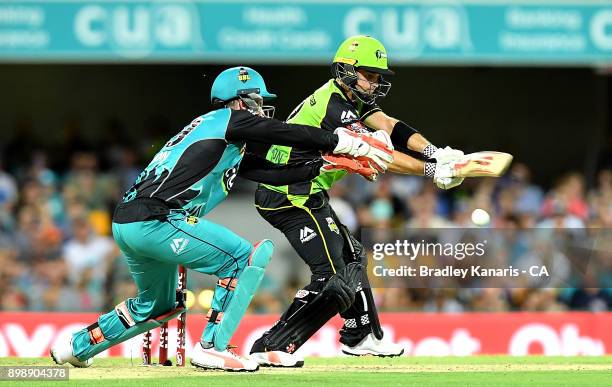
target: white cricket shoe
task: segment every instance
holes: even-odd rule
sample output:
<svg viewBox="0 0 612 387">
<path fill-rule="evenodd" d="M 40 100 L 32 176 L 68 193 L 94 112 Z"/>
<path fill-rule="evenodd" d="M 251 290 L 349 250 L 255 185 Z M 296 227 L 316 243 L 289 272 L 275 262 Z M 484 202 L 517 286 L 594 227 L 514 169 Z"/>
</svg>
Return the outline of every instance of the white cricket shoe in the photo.
<svg viewBox="0 0 612 387">
<path fill-rule="evenodd" d="M 281 351 L 268 351 L 264 352 L 256 352 L 249 355 L 249 358 L 257 362 L 260 366 L 267 367 L 275 367 L 298 368 L 304 366 L 304 359 L 298 355 L 285 352 Z"/>
<path fill-rule="evenodd" d="M 69 363 L 75 367 L 80 368 L 86 368 L 90 366 L 93 362 L 93 358 L 82 361 L 73 355 L 72 342 L 72 337 L 67 341 L 63 341 L 55 344 L 50 350 L 50 355 L 54 362 L 59 365 L 62 365 L 66 363 Z"/>
<path fill-rule="evenodd" d="M 191 358 L 191 364 L 197 368 L 208 369 L 214 369 L 228 371 L 257 371 L 259 367 L 258 363 L 256 361 L 241 357 L 234 352 L 229 348 L 223 351 L 217 351 L 214 347 L 204 348 L 201 343 L 198 343 Z"/>
<path fill-rule="evenodd" d="M 354 356 L 359 356 L 370 355 L 382 357 L 390 357 L 399 356 L 404 353 L 404 349 L 401 345 L 387 341 L 379 340 L 371 333 L 370 333 L 358 344 L 352 347 L 343 344 L 341 349 L 343 353 Z"/>
</svg>

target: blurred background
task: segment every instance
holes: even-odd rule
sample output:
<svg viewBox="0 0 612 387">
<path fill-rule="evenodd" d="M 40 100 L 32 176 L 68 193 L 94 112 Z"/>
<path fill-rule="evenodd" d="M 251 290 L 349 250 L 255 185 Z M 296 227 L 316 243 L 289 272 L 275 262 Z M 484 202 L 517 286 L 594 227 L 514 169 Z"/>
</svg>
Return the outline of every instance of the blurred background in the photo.
<svg viewBox="0 0 612 387">
<path fill-rule="evenodd" d="M 492 214 L 491 227 L 516 230 L 520 236 L 504 242 L 509 262 L 525 260 L 541 262 L 571 253 L 556 245 L 539 251 L 533 228 L 560 228 L 576 231 L 579 238 L 612 227 L 612 6 L 610 1 L 553 1 L 535 4 L 509 1 L 454 2 L 371 2 L 163 1 L 98 2 L 62 1 L 17 1 L 0 3 L 0 203 L 0 308 L 5 311 L 105 311 L 137 292 L 110 232 L 110 220 L 115 204 L 160 147 L 193 118 L 209 111 L 209 90 L 214 77 L 228 65 L 250 65 L 262 73 L 270 90 L 278 94 L 276 118 L 284 119 L 292 109 L 330 77 L 330 63 L 338 43 L 354 33 L 372 34 L 386 44 L 391 68 L 396 71 L 390 94 L 378 103 L 385 112 L 412 125 L 438 146 L 448 145 L 465 151 L 500 150 L 516 155 L 508 175 L 499 179 L 467 179 L 462 186 L 443 193 L 426 178 L 389 174 L 373 185 L 353 176 L 334 187 L 332 203 L 342 221 L 356 234 L 365 228 L 390 229 L 472 227 L 469 214 L 478 207 Z M 604 311 L 612 309 L 612 250 L 608 244 L 594 255 L 590 273 L 579 280 L 566 279 L 570 285 L 543 289 L 408 289 L 404 286 L 375 291 L 381 311 L 483 312 L 575 310 Z M 253 206 L 254 183 L 240 181 L 228 199 L 209 217 L 251 240 L 272 236 L 279 249 L 251 309 L 255 313 L 280 313 L 308 278 L 308 270 L 281 235 L 259 217 Z M 215 279 L 189 275 L 195 313 L 206 311 Z"/>
</svg>

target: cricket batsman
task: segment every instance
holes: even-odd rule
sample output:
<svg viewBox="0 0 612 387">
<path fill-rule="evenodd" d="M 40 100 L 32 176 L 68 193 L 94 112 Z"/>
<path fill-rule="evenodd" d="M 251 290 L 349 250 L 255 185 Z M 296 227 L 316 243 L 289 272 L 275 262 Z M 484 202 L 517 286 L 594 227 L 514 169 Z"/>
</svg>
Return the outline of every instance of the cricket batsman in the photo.
<svg viewBox="0 0 612 387">
<path fill-rule="evenodd" d="M 311 282 L 297 293 L 292 303 L 275 325 L 256 341 L 251 349 L 251 358 L 266 366 L 300 367 L 304 361 L 293 353 L 333 316 L 339 312 L 345 322 L 339 334 L 343 352 L 350 355 L 399 356 L 405 351 L 401 346 L 382 339 L 383 335 L 365 270 L 367 258 L 362 246 L 339 221 L 328 201 L 327 189 L 347 174 L 343 171 L 323 172 L 315 178 L 288 185 L 260 184 L 256 192 L 255 203 L 260 215 L 273 226 L 282 232 L 311 270 Z M 290 115 L 286 122 L 320 127 L 322 132 L 332 133 L 337 127 L 345 127 L 359 133 L 385 133 L 395 147 L 394 160 L 387 168 L 393 172 L 432 177 L 438 187 L 446 189 L 459 185 L 463 179 L 453 177 L 453 162 L 463 155 L 462 151 L 449 148 L 438 148 L 425 139 L 421 134 L 404 122 L 386 115 L 376 104 L 377 98 L 386 96 L 392 85 L 384 78 L 394 74 L 388 67 L 387 52 L 382 43 L 370 36 L 353 36 L 344 41 L 337 51 L 332 64 L 332 78 L 303 101 Z M 350 306 L 330 305 L 322 292 L 331 277 L 356 262 L 360 262 L 361 278 L 352 286 L 360 290 Z M 280 165 L 314 159 L 314 151 L 277 144 L 269 148 L 266 158 Z M 426 161 L 421 161 L 399 151 L 408 149 L 421 153 Z"/>
<path fill-rule="evenodd" d="M 268 184 L 291 184 L 312 179 L 325 170 L 348 170 L 370 176 L 374 171 L 350 158 L 334 156 L 341 154 L 364 158 L 373 165 L 384 165 L 392 160 L 392 151 L 383 143 L 368 135 L 357 136 L 344 128 L 331 132 L 299 124 L 287 124 L 265 116 L 273 110 L 262 103 L 277 96 L 268 92 L 262 76 L 249 67 L 235 67 L 223 71 L 214 81 L 211 92 L 211 102 L 221 107 L 195 119 L 167 142 L 141 174 L 115 210 L 112 227 L 114 238 L 125 256 L 132 276 L 138 288 L 138 296 L 126 300 L 85 328 L 74 333 L 71 338 L 54 346 L 50 355 L 57 364 L 69 363 L 77 367 L 90 367 L 94 356 L 114 345 L 157 327 L 185 310 L 176 294 L 178 265 L 219 278 L 205 328 L 191 358 L 191 364 L 197 367 L 235 371 L 256 371 L 259 363 L 239 356 L 228 348 L 228 344 L 260 283 L 273 252 L 273 243 L 268 239 L 253 245 L 228 229 L 203 218 L 228 196 L 237 175 Z M 244 151 L 247 141 L 281 144 L 324 153 L 322 158 L 284 165 L 277 165 Z M 339 271 L 322 291 L 332 300 L 339 297 L 345 300 L 349 284 L 355 282 L 350 271 Z"/>
</svg>

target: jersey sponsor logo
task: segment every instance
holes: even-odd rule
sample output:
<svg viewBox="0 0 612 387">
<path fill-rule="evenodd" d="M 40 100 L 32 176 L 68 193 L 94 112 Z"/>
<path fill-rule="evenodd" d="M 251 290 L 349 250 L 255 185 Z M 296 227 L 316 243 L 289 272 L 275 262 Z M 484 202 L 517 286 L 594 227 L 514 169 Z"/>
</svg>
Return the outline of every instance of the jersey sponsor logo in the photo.
<svg viewBox="0 0 612 387">
<path fill-rule="evenodd" d="M 186 247 L 189 242 L 189 239 L 185 238 L 175 238 L 177 239 L 173 239 L 170 245 L 170 246 L 175 254 L 177 255 L 181 254 Z"/>
<path fill-rule="evenodd" d="M 236 167 L 232 167 L 224 172 L 222 180 L 225 191 L 228 192 L 233 188 L 235 177 L 236 179 L 237 173 L 237 169 Z"/>
<path fill-rule="evenodd" d="M 195 216 L 190 215 L 186 217 L 185 220 L 186 223 L 191 226 L 194 226 L 199 223 L 199 218 Z"/>
<path fill-rule="evenodd" d="M 301 289 L 297 291 L 296 294 L 294 298 L 298 298 L 299 299 L 304 298 L 309 295 L 310 292 L 309 291 L 304 289 Z"/>
<path fill-rule="evenodd" d="M 317 236 L 316 232 L 306 226 L 300 230 L 300 239 L 302 243 L 305 243 L 311 240 Z"/>
<path fill-rule="evenodd" d="M 348 123 L 357 119 L 358 118 L 357 115 L 350 110 L 346 110 L 341 113 L 341 122 L 344 123 Z"/>
<path fill-rule="evenodd" d="M 289 156 L 289 152 L 286 150 L 289 148 L 285 147 L 280 148 L 278 147 L 273 147 L 268 154 L 268 160 L 272 161 L 273 163 L 280 164 L 284 164 L 288 162 Z"/>
<path fill-rule="evenodd" d="M 326 220 L 328 224 L 328 226 L 331 231 L 336 233 L 339 234 L 339 229 L 332 217 L 326 217 Z"/>
<path fill-rule="evenodd" d="M 356 121 L 345 126 L 349 129 L 358 133 L 370 133 L 370 130 L 360 121 Z"/>
</svg>

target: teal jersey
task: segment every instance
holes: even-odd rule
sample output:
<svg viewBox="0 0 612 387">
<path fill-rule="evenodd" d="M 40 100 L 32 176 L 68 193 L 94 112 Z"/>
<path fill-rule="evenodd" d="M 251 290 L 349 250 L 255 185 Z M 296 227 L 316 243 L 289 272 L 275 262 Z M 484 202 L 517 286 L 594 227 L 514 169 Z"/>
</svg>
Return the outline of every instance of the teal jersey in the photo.
<svg viewBox="0 0 612 387">
<path fill-rule="evenodd" d="M 126 202 L 143 197 L 160 199 L 166 202 L 173 208 L 181 208 L 196 216 L 204 216 L 224 200 L 231 189 L 244 153 L 245 142 L 241 141 L 228 142 L 225 135 L 233 112 L 227 108 L 212 111 L 195 119 L 167 142 L 140 175 L 130 190 L 125 193 L 123 201 Z"/>
</svg>

